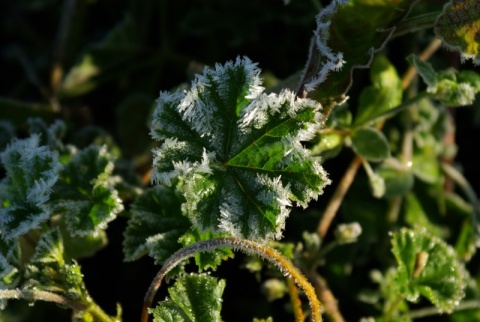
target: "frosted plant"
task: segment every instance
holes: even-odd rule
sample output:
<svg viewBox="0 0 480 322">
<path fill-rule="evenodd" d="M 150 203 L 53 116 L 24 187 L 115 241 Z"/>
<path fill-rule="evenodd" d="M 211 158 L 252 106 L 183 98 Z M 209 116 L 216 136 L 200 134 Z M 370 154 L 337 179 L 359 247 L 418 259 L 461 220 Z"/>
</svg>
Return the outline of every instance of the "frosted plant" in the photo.
<svg viewBox="0 0 480 322">
<path fill-rule="evenodd" d="M 24 234 L 30 230 L 38 228 L 42 223 L 49 219 L 53 211 L 48 202 L 54 185 L 58 180 L 59 172 L 62 167 L 58 160 L 58 155 L 44 146 L 39 146 L 39 136 L 34 134 L 29 139 L 14 141 L 0 156 L 1 161 L 6 171 L 6 177 L 0 183 L 0 197 L 3 205 L 0 209 L 0 229 L 2 238 L 6 240 L 17 237 Z"/>
<path fill-rule="evenodd" d="M 183 179 L 182 189 L 186 202 L 181 206 L 192 222 L 202 230 L 210 230 L 253 239 L 280 238 L 293 201 L 305 208 L 311 199 L 316 199 L 329 181 L 317 158 L 311 157 L 300 142 L 310 140 L 322 124 L 321 105 L 314 100 L 297 98 L 293 92 L 286 90 L 278 94 L 264 94 L 259 75 L 260 71 L 248 58 L 237 58 L 236 61 L 205 69 L 203 76 L 198 74 L 189 91 L 172 93 L 162 92 L 152 119 L 151 134 L 154 139 L 163 141 L 162 145 L 154 151 L 152 182 L 170 185 L 175 178 Z"/>
<path fill-rule="evenodd" d="M 303 87 L 300 91 L 300 96 L 306 96 L 306 93 L 313 91 L 318 85 L 324 82 L 331 71 L 337 71 L 341 69 L 345 63 L 342 52 L 335 53 L 328 47 L 327 43 L 329 39 L 329 29 L 331 21 L 331 17 L 337 12 L 339 6 L 347 4 L 350 0 L 333 0 L 330 4 L 320 11 L 316 17 L 317 28 L 314 30 L 314 34 L 309 53 L 310 53 L 305 70 L 302 83 Z M 312 75 L 311 66 L 318 66 L 315 69 L 315 74 Z"/>
</svg>

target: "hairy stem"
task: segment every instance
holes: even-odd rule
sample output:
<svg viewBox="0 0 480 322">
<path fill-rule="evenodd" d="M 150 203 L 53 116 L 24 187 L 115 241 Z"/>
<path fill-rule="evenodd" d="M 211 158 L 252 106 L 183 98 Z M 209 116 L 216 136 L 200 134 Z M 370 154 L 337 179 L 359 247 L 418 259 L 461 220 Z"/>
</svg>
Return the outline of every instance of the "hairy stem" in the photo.
<svg viewBox="0 0 480 322">
<path fill-rule="evenodd" d="M 301 301 L 299 295 L 297 286 L 295 284 L 294 280 L 291 278 L 287 278 L 287 285 L 293 312 L 295 318 L 295 322 L 301 322 L 305 321 L 305 317 L 302 308 Z"/>
<path fill-rule="evenodd" d="M 0 299 L 21 299 L 28 300 L 32 301 L 37 300 L 52 302 L 63 305 L 78 311 L 85 311 L 89 306 L 85 303 L 73 300 L 58 294 L 46 291 L 34 290 L 27 290 L 13 289 L 11 290 L 0 290 Z"/>
<path fill-rule="evenodd" d="M 196 243 L 183 248 L 172 255 L 164 264 L 152 282 L 145 296 L 143 305 L 141 321 L 148 322 L 148 311 L 153 301 L 154 296 L 161 284 L 165 276 L 178 264 L 184 260 L 200 252 L 211 251 L 220 248 L 231 247 L 235 250 L 239 250 L 249 254 L 255 254 L 277 266 L 285 276 L 292 278 L 295 282 L 305 293 L 309 301 L 311 309 L 311 322 L 322 322 L 321 311 L 322 307 L 316 296 L 315 290 L 312 286 L 297 268 L 283 255 L 269 246 L 252 241 L 233 237 L 225 237 L 202 241 Z"/>
<path fill-rule="evenodd" d="M 330 321 L 335 322 L 346 322 L 340 311 L 338 305 L 337 301 L 334 295 L 329 288 L 325 280 L 320 276 L 314 272 L 307 275 L 312 282 L 316 291 L 318 297 L 323 305 L 325 310 L 325 314 L 328 316 Z"/>
</svg>

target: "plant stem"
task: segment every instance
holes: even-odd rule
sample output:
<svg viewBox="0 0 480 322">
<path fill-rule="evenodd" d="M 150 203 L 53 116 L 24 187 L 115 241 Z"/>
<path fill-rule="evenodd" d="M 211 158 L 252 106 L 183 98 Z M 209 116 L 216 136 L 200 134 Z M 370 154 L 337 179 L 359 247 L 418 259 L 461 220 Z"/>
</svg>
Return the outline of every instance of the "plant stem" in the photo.
<svg viewBox="0 0 480 322">
<path fill-rule="evenodd" d="M 347 169 L 339 183 L 332 197 L 329 202 L 317 227 L 317 232 L 322 239 L 324 238 L 339 208 L 348 190 L 352 183 L 359 168 L 362 163 L 362 158 L 356 155 L 355 157 Z"/>
<path fill-rule="evenodd" d="M 437 307 L 426 307 L 428 308 L 424 308 L 408 312 L 405 316 L 411 319 L 414 319 L 421 318 L 429 316 L 442 314 L 442 310 L 441 312 Z M 476 299 L 472 300 L 465 301 L 456 306 L 454 310 L 457 311 L 473 309 L 480 309 L 480 300 Z"/>
<path fill-rule="evenodd" d="M 326 314 L 332 322 L 346 322 L 340 311 L 338 307 L 337 301 L 335 297 L 329 288 L 325 280 L 314 271 L 307 275 L 312 282 L 316 291 L 318 297 L 323 305 Z"/>
<path fill-rule="evenodd" d="M 305 317 L 302 308 L 301 301 L 299 297 L 298 289 L 295 284 L 294 280 L 291 278 L 287 278 L 287 283 L 288 291 L 292 305 L 292 309 L 294 314 L 295 320 L 295 322 L 303 322 L 305 321 Z"/>
<path fill-rule="evenodd" d="M 118 317 L 112 317 L 105 313 L 94 301 L 90 299 L 90 304 L 87 309 L 86 311 L 88 311 L 95 319 L 95 321 L 102 322 L 119 322 L 122 320 Z"/>
<path fill-rule="evenodd" d="M 40 300 L 50 302 L 52 302 L 63 305 L 78 311 L 85 311 L 89 307 L 85 303 L 73 300 L 58 294 L 46 291 L 32 290 L 26 290 L 15 289 L 11 290 L 0 290 L 0 299 L 15 299 L 36 300 Z"/>
<path fill-rule="evenodd" d="M 312 286 L 292 262 L 279 252 L 269 246 L 252 241 L 233 237 L 227 237 L 223 238 L 219 238 L 198 242 L 183 248 L 172 255 L 164 264 L 152 282 L 145 296 L 142 312 L 141 322 L 148 322 L 148 310 L 153 302 L 153 298 L 156 292 L 161 285 L 164 277 L 178 264 L 182 261 L 200 252 L 211 251 L 219 248 L 230 247 L 234 249 L 242 251 L 248 254 L 255 254 L 277 266 L 285 276 L 292 278 L 295 282 L 305 293 L 309 301 L 311 309 L 311 322 L 322 322 L 321 311 L 322 307 L 316 295 L 315 290 Z"/>
</svg>

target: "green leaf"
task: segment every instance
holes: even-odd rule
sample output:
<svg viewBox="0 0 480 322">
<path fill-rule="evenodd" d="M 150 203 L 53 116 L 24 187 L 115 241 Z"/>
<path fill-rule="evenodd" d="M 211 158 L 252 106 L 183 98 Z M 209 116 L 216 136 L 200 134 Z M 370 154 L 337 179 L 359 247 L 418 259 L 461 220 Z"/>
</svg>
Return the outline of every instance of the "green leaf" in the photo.
<svg viewBox="0 0 480 322">
<path fill-rule="evenodd" d="M 186 200 L 182 208 L 197 228 L 254 239 L 280 238 L 292 200 L 305 208 L 311 199 L 316 199 L 329 181 L 317 158 L 312 157 L 300 142 L 311 139 L 321 125 L 320 105 L 313 100 L 295 98 L 294 92 L 284 91 L 279 94 L 264 94 L 257 66 L 247 58 L 239 59 L 234 62 L 228 62 L 224 65 L 216 65 L 215 69 L 206 68 L 203 75 L 198 75 L 189 92 L 161 93 L 152 121 L 151 132 L 155 139 L 164 141 L 160 148 L 154 150 L 154 167 L 152 181 L 169 185 L 172 179 L 180 177 L 184 180 L 183 193 Z"/>
<path fill-rule="evenodd" d="M 435 305 L 442 312 L 452 312 L 455 307 L 464 296 L 464 290 L 466 283 L 466 278 L 464 270 L 459 261 L 453 248 L 440 239 L 431 235 L 424 229 L 416 229 L 412 230 L 404 228 L 392 235 L 392 251 L 398 263 L 398 267 L 395 279 L 401 295 L 410 301 L 417 301 L 420 295 L 422 295 Z"/>
<path fill-rule="evenodd" d="M 32 135 L 29 139 L 15 141 L 0 155 L 0 159 L 6 171 L 6 176 L 0 183 L 0 192 L 2 203 L 0 210 L 0 229 L 3 239 L 8 240 L 22 235 L 33 229 L 37 228 L 44 222 L 49 219 L 53 212 L 52 208 L 48 203 L 53 185 L 57 182 L 58 176 L 61 167 L 56 153 L 48 150 L 47 146 L 39 146 L 39 135 Z"/>
<path fill-rule="evenodd" d="M 352 132 L 350 137 L 352 142 L 352 147 L 355 152 L 362 157 L 367 160 L 372 161 L 381 161 L 390 156 L 390 149 L 386 138 L 383 133 L 379 131 L 374 128 L 360 128 L 353 131 Z"/>
<path fill-rule="evenodd" d="M 111 176 L 114 166 L 112 160 L 112 156 L 107 152 L 106 147 L 91 146 L 78 152 L 65 167 L 61 175 L 63 182 L 55 187 L 56 193 L 56 208 L 64 214 L 67 228 L 72 236 L 86 236 L 93 233 L 97 233 L 101 230 L 106 228 L 107 224 L 114 219 L 119 212 L 124 209 L 117 192 L 113 187 L 113 182 Z"/>
<path fill-rule="evenodd" d="M 206 322 L 221 322 L 220 312 L 222 304 L 222 296 L 225 286 L 225 280 L 216 281 L 218 279 L 202 274 L 191 274 L 177 279 L 174 285 L 168 289 L 169 295 L 166 300 L 161 302 L 152 312 L 154 317 L 154 322 L 179 321 Z"/>
<path fill-rule="evenodd" d="M 25 282 L 22 286 L 23 289 L 38 289 L 62 294 L 67 297 L 78 301 L 87 302 L 88 295 L 83 280 L 83 276 L 78 265 L 73 261 L 65 257 L 63 242 L 61 235 L 60 230 L 57 228 L 42 235 L 38 243 L 31 261 L 26 267 L 25 278 Z"/>
<path fill-rule="evenodd" d="M 63 144 L 62 139 L 65 134 L 66 130 L 66 126 L 64 122 L 60 120 L 56 120 L 52 125 L 48 126 L 42 119 L 38 118 L 31 118 L 27 120 L 29 128 L 30 135 L 35 133 L 39 135 L 41 140 L 39 144 L 43 146 L 48 146 L 52 151 L 56 151 L 61 152 L 65 149 Z"/>
<path fill-rule="evenodd" d="M 414 66 L 420 76 L 421 76 L 423 80 L 429 87 L 433 87 L 437 86 L 438 81 L 438 77 L 436 71 L 435 71 L 430 63 L 422 60 L 417 56 L 413 54 L 412 54 L 407 57 L 407 61 Z"/>
<path fill-rule="evenodd" d="M 412 189 L 414 182 L 414 178 L 412 173 L 409 168 L 402 168 L 400 163 L 397 165 L 390 164 L 387 159 L 377 170 L 378 175 L 379 175 L 383 178 L 385 185 L 385 197 L 391 197 L 404 195 Z"/>
<path fill-rule="evenodd" d="M 440 237 L 445 237 L 446 232 L 444 228 L 432 222 L 418 197 L 414 193 L 409 193 L 405 195 L 404 205 L 405 221 L 412 227 L 422 227 L 426 229 L 430 233 L 435 236 Z"/>
<path fill-rule="evenodd" d="M 326 133 L 320 135 L 319 142 L 312 147 L 311 151 L 312 155 L 317 155 L 321 156 L 324 160 L 335 157 L 341 150 L 343 146 L 344 141 L 344 137 L 342 135 L 335 133 Z"/>
<path fill-rule="evenodd" d="M 445 5 L 442 13 L 437 18 L 434 29 L 436 34 L 442 39 L 444 44 L 450 48 L 455 50 L 460 51 L 463 59 L 472 59 L 476 63 L 480 62 L 479 58 L 480 42 L 480 10 L 478 10 L 478 0 L 457 0 L 450 1 Z"/>
<path fill-rule="evenodd" d="M 190 221 L 181 213 L 181 205 L 184 199 L 172 188 L 159 185 L 147 190 L 133 203 L 131 210 L 132 215 L 124 234 L 123 247 L 126 261 L 133 261 L 147 254 L 153 257 L 157 264 L 161 264 L 176 251 L 182 247 L 178 239 L 190 229 L 191 225 Z"/>
<path fill-rule="evenodd" d="M 400 104 L 402 100 L 402 94 L 403 92 L 400 78 L 395 68 L 385 56 L 381 55 L 376 57 L 372 64 L 370 76 L 373 85 L 364 88 L 360 96 L 358 110 L 354 122 L 354 126 L 359 126 L 374 120 L 378 116 Z"/>
</svg>

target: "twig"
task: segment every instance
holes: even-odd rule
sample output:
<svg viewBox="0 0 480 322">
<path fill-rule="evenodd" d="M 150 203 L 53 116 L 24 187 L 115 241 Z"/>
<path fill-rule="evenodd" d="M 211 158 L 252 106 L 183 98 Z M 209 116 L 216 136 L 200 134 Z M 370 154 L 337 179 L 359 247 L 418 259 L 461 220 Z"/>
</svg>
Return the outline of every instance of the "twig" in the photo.
<svg viewBox="0 0 480 322">
<path fill-rule="evenodd" d="M 308 275 L 308 277 L 312 282 L 316 291 L 317 295 L 319 299 L 323 305 L 326 314 L 332 322 L 346 322 L 340 311 L 338 307 L 337 301 L 324 279 L 314 272 L 314 273 Z"/>
<path fill-rule="evenodd" d="M 255 254 L 277 266 L 285 276 L 293 279 L 296 283 L 305 293 L 309 301 L 311 309 L 311 322 L 322 322 L 321 311 L 322 307 L 316 296 L 315 290 L 312 286 L 293 263 L 279 252 L 269 246 L 248 240 L 231 237 L 219 238 L 198 242 L 183 248 L 172 255 L 164 264 L 152 282 L 145 296 L 142 312 L 141 322 L 148 322 L 148 311 L 153 301 L 154 296 L 161 284 L 165 276 L 177 265 L 182 261 L 200 252 L 211 251 L 219 248 L 230 247 L 234 249 L 242 251 L 248 254 Z"/>
<path fill-rule="evenodd" d="M 324 238 L 339 208 L 348 190 L 352 183 L 359 168 L 362 163 L 362 157 L 356 156 L 350 164 L 339 183 L 332 197 L 329 202 L 317 227 L 317 232 L 322 239 Z"/>
</svg>

